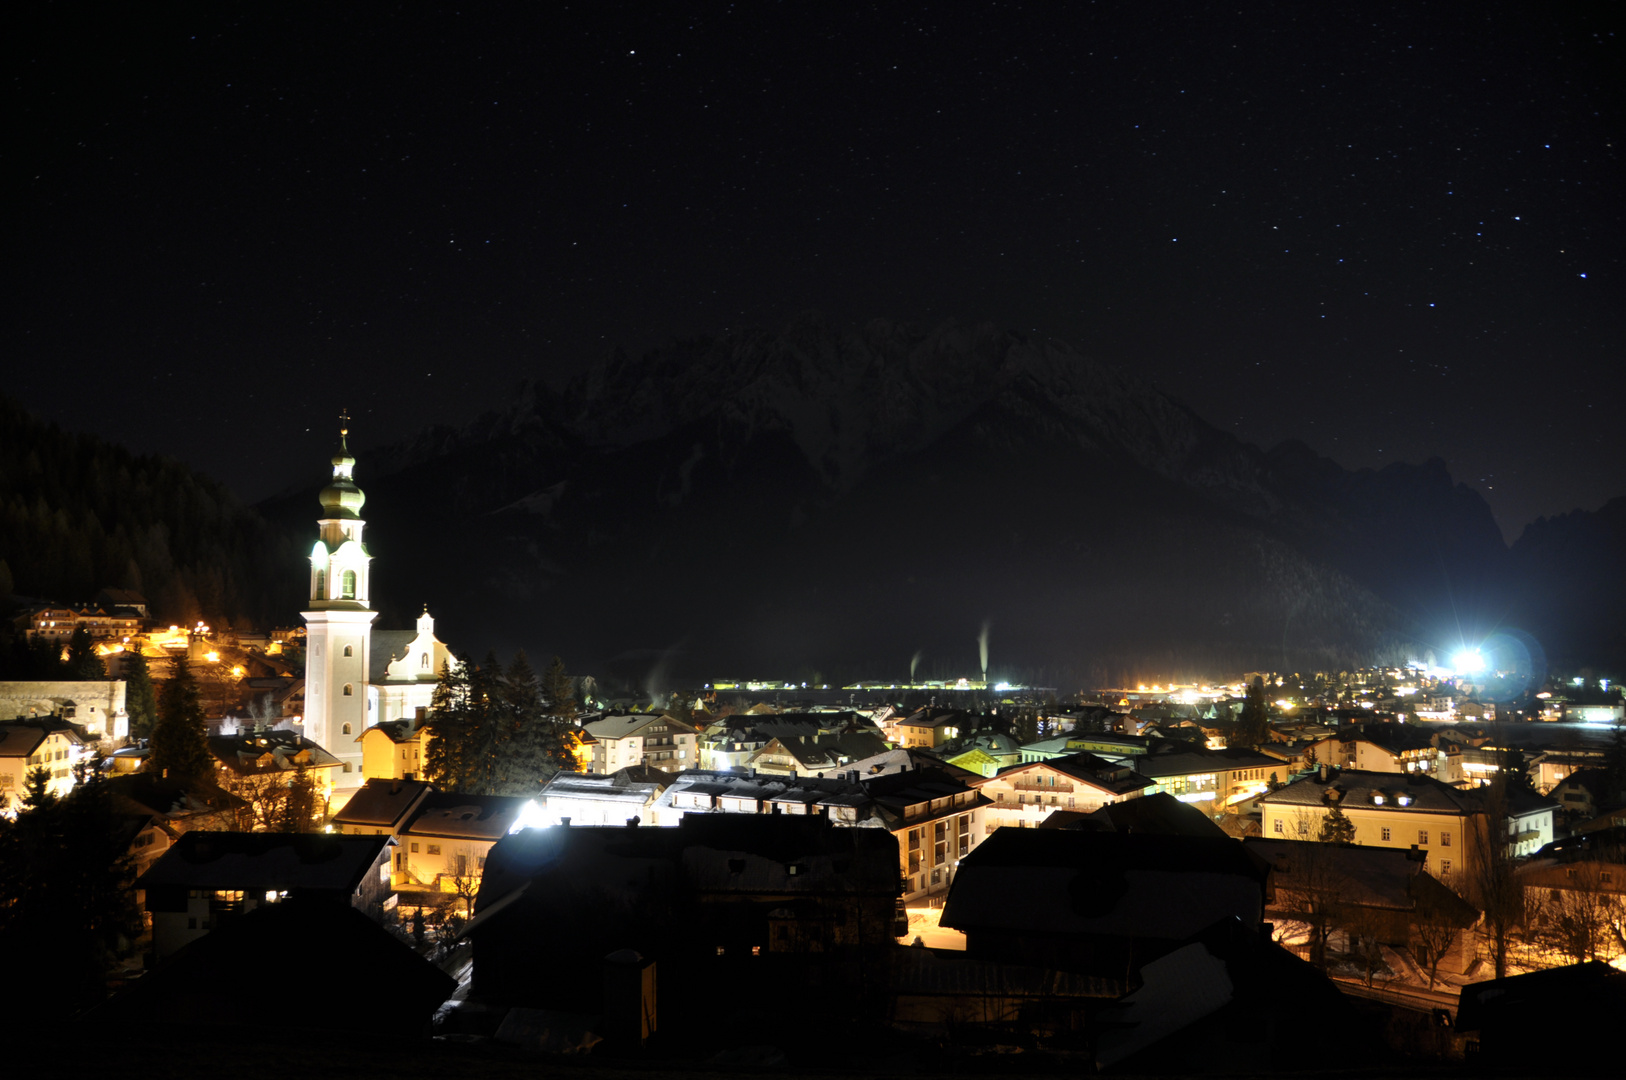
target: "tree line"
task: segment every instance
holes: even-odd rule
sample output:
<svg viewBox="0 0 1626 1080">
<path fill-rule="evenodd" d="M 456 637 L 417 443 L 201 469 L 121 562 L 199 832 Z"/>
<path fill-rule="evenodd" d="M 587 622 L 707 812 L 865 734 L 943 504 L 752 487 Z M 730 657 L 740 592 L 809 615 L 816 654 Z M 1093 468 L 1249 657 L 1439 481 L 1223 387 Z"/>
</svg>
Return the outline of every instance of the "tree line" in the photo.
<svg viewBox="0 0 1626 1080">
<path fill-rule="evenodd" d="M 287 571 L 301 562 L 298 540 L 239 503 L 224 486 L 171 459 L 136 454 L 92 436 L 67 432 L 32 415 L 15 402 L 0 396 L 0 603 L 15 593 L 65 603 L 81 602 L 108 585 L 144 593 L 158 617 L 186 625 L 201 616 L 265 625 L 300 602 L 300 576 Z"/>
<path fill-rule="evenodd" d="M 577 732 L 574 682 L 558 656 L 540 678 L 521 650 L 505 669 L 492 653 L 478 666 L 465 659 L 446 662 L 426 722 L 425 778 L 446 790 L 479 795 L 528 795 L 537 793 L 543 783 L 560 771 L 576 771 Z"/>
</svg>

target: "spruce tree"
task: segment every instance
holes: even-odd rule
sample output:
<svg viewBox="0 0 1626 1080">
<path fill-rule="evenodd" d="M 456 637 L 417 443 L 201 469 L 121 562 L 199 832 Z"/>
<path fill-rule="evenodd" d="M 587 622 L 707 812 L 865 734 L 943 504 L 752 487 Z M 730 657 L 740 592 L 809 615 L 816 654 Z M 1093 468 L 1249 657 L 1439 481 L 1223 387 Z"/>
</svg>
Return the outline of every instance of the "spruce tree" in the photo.
<svg viewBox="0 0 1626 1080">
<path fill-rule="evenodd" d="M 552 729 L 554 751 L 560 770 L 575 771 L 578 767 L 577 752 L 580 745 L 580 737 L 576 723 L 579 704 L 576 694 L 575 681 L 569 674 L 562 658 L 555 655 L 543 680 L 543 692 L 548 720 Z"/>
<path fill-rule="evenodd" d="M 1319 842 L 1348 846 L 1353 845 L 1355 838 L 1355 826 L 1342 812 L 1338 805 L 1334 804 L 1329 809 L 1320 827 L 1318 838 Z"/>
<path fill-rule="evenodd" d="M 503 677 L 500 699 L 507 736 L 500 758 L 495 793 L 509 795 L 531 795 L 539 791 L 542 784 L 561 770 L 574 768 L 574 757 L 564 742 L 544 703 L 540 683 L 524 652 L 519 651 Z"/>
<path fill-rule="evenodd" d="M 105 785 L 93 783 L 76 788 L 61 800 L 32 790 L 27 807 L 11 821 L 0 815 L 0 953 L 7 957 L 7 970 L 27 978 L 30 991 L 7 1002 L 13 1023 L 60 1022 L 65 1017 L 100 1000 L 105 995 L 105 975 L 121 937 L 132 939 L 141 927 L 131 888 L 126 835 L 117 827 Z"/>
<path fill-rule="evenodd" d="M 187 784 L 202 784 L 211 780 L 214 771 L 213 760 L 207 746 L 200 692 L 196 681 L 185 659 L 178 656 L 173 662 L 173 675 L 165 684 L 158 700 L 158 715 L 153 729 L 147 769 L 161 776 Z"/>
<path fill-rule="evenodd" d="M 468 707 L 470 665 L 466 659 L 459 661 L 448 659 L 443 666 L 441 677 L 434 692 L 425 726 L 428 744 L 424 756 L 424 778 L 448 791 L 464 791 L 468 780 L 470 743 Z"/>
<path fill-rule="evenodd" d="M 1235 727 L 1236 745 L 1256 748 L 1269 740 L 1269 713 L 1262 682 L 1256 680 L 1247 690 L 1244 702 Z"/>
<path fill-rule="evenodd" d="M 555 655 L 545 676 L 542 690 L 547 703 L 548 714 L 555 722 L 566 721 L 574 727 L 577 705 L 574 680 L 568 673 L 562 657 Z"/>
<path fill-rule="evenodd" d="M 146 739 L 151 737 L 157 711 L 156 696 L 147 659 L 137 646 L 127 651 L 123 670 L 126 686 L 126 709 L 129 719 L 130 734 L 132 738 Z"/>
<path fill-rule="evenodd" d="M 93 641 L 87 629 L 81 625 L 75 629 L 69 640 L 67 666 L 69 679 L 85 681 L 102 680 L 106 678 L 105 666 L 101 658 L 97 655 Z"/>
</svg>

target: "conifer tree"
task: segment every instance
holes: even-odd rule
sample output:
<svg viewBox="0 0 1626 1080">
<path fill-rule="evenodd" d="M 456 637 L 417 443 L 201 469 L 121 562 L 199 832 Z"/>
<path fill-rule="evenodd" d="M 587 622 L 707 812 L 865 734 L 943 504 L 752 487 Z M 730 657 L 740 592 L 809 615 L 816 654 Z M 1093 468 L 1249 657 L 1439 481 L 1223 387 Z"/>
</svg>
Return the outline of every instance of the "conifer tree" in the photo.
<svg viewBox="0 0 1626 1080">
<path fill-rule="evenodd" d="M 126 686 L 126 709 L 129 719 L 130 734 L 133 738 L 146 739 L 151 737 L 157 710 L 156 696 L 147 659 L 138 648 L 133 648 L 126 653 L 123 670 Z"/>
<path fill-rule="evenodd" d="M 1256 748 L 1268 741 L 1270 728 L 1269 723 L 1269 713 L 1262 682 L 1256 679 L 1247 689 L 1244 703 L 1236 724 L 1235 739 L 1237 745 Z"/>
<path fill-rule="evenodd" d="M 200 692 L 196 681 L 185 659 L 178 656 L 173 662 L 173 675 L 165 684 L 158 700 L 158 714 L 152 733 L 150 757 L 147 768 L 160 776 L 187 783 L 201 784 L 211 781 L 214 769 L 212 757 L 207 746 Z"/>
<path fill-rule="evenodd" d="M 1334 804 L 1329 809 L 1322 822 L 1318 836 L 1319 842 L 1348 846 L 1354 843 L 1356 827 L 1342 812 L 1338 805 Z"/>
<path fill-rule="evenodd" d="M 67 665 L 69 679 L 88 681 L 106 679 L 105 665 L 95 650 L 94 644 L 87 629 L 81 625 L 75 629 L 69 640 Z"/>
<path fill-rule="evenodd" d="M 467 772 L 462 790 L 471 794 L 491 794 L 495 791 L 500 761 L 508 740 L 501 699 L 502 667 L 494 653 L 488 653 L 484 663 L 470 672 L 467 702 Z"/>
<path fill-rule="evenodd" d="M 558 722 L 562 720 L 574 725 L 577 704 L 575 696 L 574 680 L 568 673 L 562 658 L 555 655 L 544 678 L 543 692 L 548 708 L 548 715 Z"/>
<path fill-rule="evenodd" d="M 25 777 L 25 789 L 21 801 L 26 808 L 35 809 L 47 805 L 55 800 L 55 796 L 50 793 L 49 786 L 51 775 L 50 770 L 43 766 L 36 766 L 28 771 Z"/>
<path fill-rule="evenodd" d="M 562 658 L 555 655 L 543 680 L 543 692 L 548 720 L 553 730 L 553 751 L 560 770 L 574 771 L 578 768 L 577 753 L 580 743 L 576 714 L 579 704 L 576 694 L 575 681 L 569 674 Z"/>
<path fill-rule="evenodd" d="M 31 774 L 28 806 L 11 821 L 0 815 L 0 954 L 6 955 L 7 971 L 27 976 L 30 992 L 8 1002 L 13 1023 L 61 1022 L 63 1017 L 97 1002 L 105 993 L 105 974 L 121 935 L 133 939 L 140 926 L 128 884 L 130 871 L 124 834 L 114 827 L 113 810 L 104 784 L 91 783 L 78 787 L 61 799 L 44 794 L 43 785 L 49 774 L 36 784 Z"/>
<path fill-rule="evenodd" d="M 464 792 L 468 780 L 470 739 L 468 707 L 470 665 L 466 659 L 459 661 L 448 659 L 444 664 L 439 682 L 434 692 L 425 726 L 429 738 L 424 761 L 425 778 L 446 790 Z"/>
<path fill-rule="evenodd" d="M 544 703 L 540 683 L 524 652 L 519 651 L 509 666 L 502 681 L 501 705 L 507 738 L 500 754 L 495 794 L 527 795 L 536 793 L 549 778 L 559 771 L 574 768 L 574 759 Z"/>
</svg>

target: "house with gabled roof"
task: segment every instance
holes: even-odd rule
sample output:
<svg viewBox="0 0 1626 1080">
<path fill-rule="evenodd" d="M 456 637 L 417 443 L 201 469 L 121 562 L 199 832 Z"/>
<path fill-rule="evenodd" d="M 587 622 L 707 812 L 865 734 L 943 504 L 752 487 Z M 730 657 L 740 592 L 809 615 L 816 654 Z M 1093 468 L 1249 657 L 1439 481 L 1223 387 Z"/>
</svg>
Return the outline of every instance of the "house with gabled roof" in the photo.
<svg viewBox="0 0 1626 1080">
<path fill-rule="evenodd" d="M 389 836 L 220 832 L 195 831 L 184 834 L 136 881 L 152 919 L 154 956 L 161 959 L 206 934 L 216 926 L 263 905 L 289 902 L 350 906 L 373 918 L 395 897 L 390 884 L 389 852 L 394 841 Z"/>
<path fill-rule="evenodd" d="M 772 737 L 758 750 L 746 759 L 746 768 L 769 774 L 805 776 L 819 776 L 834 773 L 848 766 L 851 762 L 885 752 L 888 748 L 880 733 L 852 732 L 820 734 L 810 736 L 788 735 Z"/>
<path fill-rule="evenodd" d="M 1220 920 L 1235 919 L 1255 934 L 1262 925 L 1268 894 L 1268 865 L 1231 838 L 1039 829 L 999 829 L 963 862 L 943 908 L 941 924 L 965 932 L 968 956 L 1122 978 Z"/>
<path fill-rule="evenodd" d="M 1401 773 L 1420 772 L 1438 776 L 1441 771 L 1443 757 L 1432 732 L 1418 725 L 1395 722 L 1353 725 L 1310 743 L 1316 762 L 1360 771 Z"/>
<path fill-rule="evenodd" d="M 598 969 L 608 948 L 630 948 L 658 963 L 662 986 L 689 987 L 689 994 L 661 995 L 662 1027 L 670 1011 L 692 1010 L 693 1024 L 727 994 L 769 996 L 807 988 L 799 976 L 824 964 L 879 958 L 899 934 L 897 859 L 893 837 L 879 829 L 834 827 L 818 817 L 695 813 L 673 828 L 571 827 L 521 830 L 494 847 L 467 934 L 473 942 L 473 978 L 481 998 L 498 1002 L 580 1010 L 600 1006 Z M 843 967 L 825 973 L 823 985 L 841 986 Z M 570 972 L 593 972 L 589 978 L 571 978 Z"/>
<path fill-rule="evenodd" d="M 483 795 L 433 791 L 421 801 L 408 824 L 399 832 L 404 857 L 404 871 L 396 870 L 400 889 L 470 894 L 483 873 L 487 854 L 498 840 L 521 827 L 521 819 L 536 803 L 531 797 Z"/>
<path fill-rule="evenodd" d="M 1132 799 L 1153 788 L 1156 782 L 1129 767 L 1086 752 L 1076 752 L 1071 755 L 1011 766 L 974 784 L 991 803 L 983 813 L 984 834 L 1001 827 L 1035 827 L 1054 811 L 1069 810 L 1088 813 L 1115 802 Z"/>
<path fill-rule="evenodd" d="M 591 761 L 588 772 L 605 775 L 630 765 L 650 765 L 673 772 L 696 766 L 699 761 L 699 732 L 695 727 L 664 713 L 608 714 L 584 724 L 584 744 L 590 749 Z"/>
<path fill-rule="evenodd" d="M 423 775 L 428 746 L 433 737 L 431 731 L 416 719 L 402 718 L 372 725 L 355 738 L 362 748 L 362 771 L 366 780 L 381 779 L 396 779 L 415 780 Z"/>
<path fill-rule="evenodd" d="M 673 774 L 649 765 L 625 767 L 607 775 L 558 772 L 545 783 L 537 800 L 544 821 L 549 824 L 592 825 L 623 825 L 634 819 L 648 826 L 655 824 L 656 804 L 666 790 L 679 782 L 684 774 Z"/>
<path fill-rule="evenodd" d="M 46 790 L 58 797 L 65 796 L 75 785 L 74 766 L 90 757 L 94 742 L 75 724 L 53 717 L 39 717 L 0 722 L 0 812 L 14 813 L 22 804 L 29 772 L 42 767 L 50 775 Z"/>
</svg>

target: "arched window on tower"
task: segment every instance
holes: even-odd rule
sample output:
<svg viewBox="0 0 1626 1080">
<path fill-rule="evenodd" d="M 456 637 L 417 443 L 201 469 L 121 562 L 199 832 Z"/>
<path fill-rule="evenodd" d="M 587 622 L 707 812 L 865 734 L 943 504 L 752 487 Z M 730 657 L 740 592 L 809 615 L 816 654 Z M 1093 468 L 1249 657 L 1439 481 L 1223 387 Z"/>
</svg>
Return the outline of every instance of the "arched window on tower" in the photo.
<svg viewBox="0 0 1626 1080">
<path fill-rule="evenodd" d="M 326 571 L 320 568 L 316 572 L 314 599 L 320 600 L 325 599 L 326 587 Z"/>
<path fill-rule="evenodd" d="M 356 596 L 356 573 L 352 570 L 344 570 L 341 580 L 342 599 L 353 600 Z"/>
<path fill-rule="evenodd" d="M 427 670 L 430 666 L 430 655 L 426 652 L 421 657 L 420 668 Z"/>
<path fill-rule="evenodd" d="M 352 726 L 349 722 L 342 725 L 342 734 L 347 735 L 352 735 Z"/>
<path fill-rule="evenodd" d="M 348 644 L 344 646 L 343 653 L 343 657 L 351 657 L 354 655 L 353 650 L 353 646 Z"/>
<path fill-rule="evenodd" d="M 343 686 L 342 695 L 348 697 L 353 695 L 353 684 L 347 683 Z"/>
</svg>

